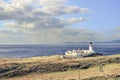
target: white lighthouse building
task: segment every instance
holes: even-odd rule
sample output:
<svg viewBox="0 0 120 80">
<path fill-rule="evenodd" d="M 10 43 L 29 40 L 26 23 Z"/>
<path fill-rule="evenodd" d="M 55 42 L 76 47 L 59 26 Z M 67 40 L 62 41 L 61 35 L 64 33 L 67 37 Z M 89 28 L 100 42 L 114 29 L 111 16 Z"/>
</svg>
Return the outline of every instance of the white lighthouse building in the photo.
<svg viewBox="0 0 120 80">
<path fill-rule="evenodd" d="M 81 49 L 83 50 L 77 49 L 79 50 L 74 50 L 74 48 L 71 52 L 70 50 L 65 52 L 65 56 L 70 57 L 83 57 L 89 55 L 95 54 L 96 53 L 93 48 L 93 43 L 91 41 L 89 44 L 89 49 L 87 50 Z"/>
<path fill-rule="evenodd" d="M 89 44 L 89 52 L 91 53 L 95 53 L 94 49 L 93 51 L 93 46 L 91 41 Z"/>
</svg>

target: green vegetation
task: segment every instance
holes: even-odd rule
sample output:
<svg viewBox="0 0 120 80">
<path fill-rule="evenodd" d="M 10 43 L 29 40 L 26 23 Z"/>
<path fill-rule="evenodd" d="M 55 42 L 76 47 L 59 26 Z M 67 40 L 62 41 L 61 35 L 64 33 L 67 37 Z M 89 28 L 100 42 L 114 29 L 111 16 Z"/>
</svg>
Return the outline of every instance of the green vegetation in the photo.
<svg viewBox="0 0 120 80">
<path fill-rule="evenodd" d="M 38 57 L 26 58 L 10 59 L 4 58 L 0 59 L 0 80 L 36 80 L 78 80 L 79 78 L 85 80 L 101 80 L 101 78 L 103 78 L 102 80 L 114 80 L 112 79 L 119 80 L 120 78 L 120 67 L 119 69 L 120 63 L 120 55 L 105 56 L 93 57 L 83 58 L 69 59 L 65 59 L 59 58 L 61 57 L 57 55 L 55 56 L 50 56 Z M 102 63 L 102 67 L 101 65 Z"/>
</svg>

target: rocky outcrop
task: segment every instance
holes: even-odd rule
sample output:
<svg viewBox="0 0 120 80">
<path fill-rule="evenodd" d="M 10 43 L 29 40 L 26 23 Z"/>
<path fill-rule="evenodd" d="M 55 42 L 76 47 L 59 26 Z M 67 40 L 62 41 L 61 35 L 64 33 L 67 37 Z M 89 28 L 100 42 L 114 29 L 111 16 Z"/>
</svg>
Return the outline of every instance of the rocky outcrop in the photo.
<svg viewBox="0 0 120 80">
<path fill-rule="evenodd" d="M 82 56 L 84 57 L 91 57 L 102 56 L 104 54 L 99 53 L 96 53 L 92 54 L 88 54 Z"/>
</svg>

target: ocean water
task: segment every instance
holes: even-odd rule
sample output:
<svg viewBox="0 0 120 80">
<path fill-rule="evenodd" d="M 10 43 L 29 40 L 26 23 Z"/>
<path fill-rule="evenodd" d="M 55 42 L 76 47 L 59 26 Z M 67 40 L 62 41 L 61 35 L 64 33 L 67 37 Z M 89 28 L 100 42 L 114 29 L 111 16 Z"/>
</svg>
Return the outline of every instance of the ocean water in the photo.
<svg viewBox="0 0 120 80">
<path fill-rule="evenodd" d="M 78 49 L 78 48 L 81 49 L 88 49 L 88 43 L 64 43 L 64 44 L 48 45 L 0 45 L 0 58 L 20 58 L 27 57 L 42 56 L 48 56 L 57 54 L 61 54 L 60 55 L 65 53 L 67 50 Z M 97 52 L 101 53 L 105 55 L 118 54 L 120 53 L 120 43 L 94 43 L 94 50 Z"/>
</svg>

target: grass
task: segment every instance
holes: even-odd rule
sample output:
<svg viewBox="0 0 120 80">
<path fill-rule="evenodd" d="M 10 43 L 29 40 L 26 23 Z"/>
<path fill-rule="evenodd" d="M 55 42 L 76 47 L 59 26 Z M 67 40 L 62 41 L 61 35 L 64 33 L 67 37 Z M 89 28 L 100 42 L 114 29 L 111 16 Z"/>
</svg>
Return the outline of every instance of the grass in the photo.
<svg viewBox="0 0 120 80">
<path fill-rule="evenodd" d="M 12 59 L 4 58 L 0 59 L 0 80 L 78 80 L 79 72 L 80 69 L 80 78 L 86 80 L 101 80 L 101 78 L 112 80 L 113 78 L 117 80 L 119 77 L 120 79 L 120 67 L 119 69 L 120 63 L 120 55 L 118 54 L 119 55 L 106 56 L 92 57 L 86 58 L 68 59 L 63 59 L 58 56 L 59 55 L 53 56 L 36 57 L 28 58 L 20 58 Z M 103 66 L 104 73 L 102 72 L 100 72 L 100 65 L 101 63 L 106 65 Z"/>
<path fill-rule="evenodd" d="M 20 79 L 25 80 L 68 80 L 73 79 L 78 80 L 79 74 L 79 69 L 74 69 L 76 70 L 70 70 L 62 72 L 59 72 L 45 73 L 40 74 L 42 73 L 35 73 L 29 74 L 25 76 L 12 78 L 6 78 L 1 80 L 22 80 Z M 81 79 L 85 79 L 89 78 L 90 79 L 92 77 L 99 76 L 103 76 L 103 72 L 102 74 L 99 70 L 99 67 L 97 66 L 95 67 L 94 67 L 87 69 L 81 69 L 80 72 L 80 77 Z M 104 66 L 105 76 L 104 74 L 105 78 L 107 76 L 117 74 L 115 75 L 120 75 L 119 73 L 120 71 L 120 67 L 119 69 L 120 64 L 109 64 Z M 110 78 L 109 76 L 108 78 Z"/>
</svg>

